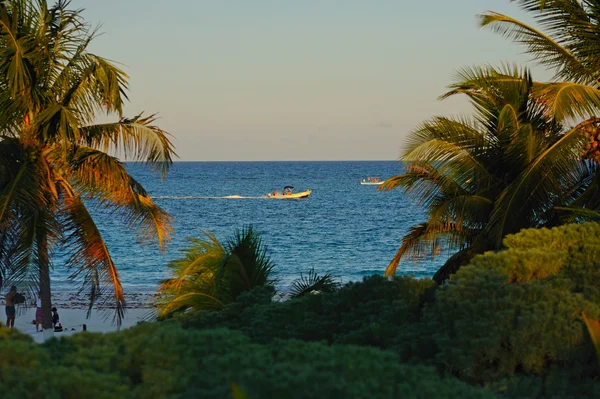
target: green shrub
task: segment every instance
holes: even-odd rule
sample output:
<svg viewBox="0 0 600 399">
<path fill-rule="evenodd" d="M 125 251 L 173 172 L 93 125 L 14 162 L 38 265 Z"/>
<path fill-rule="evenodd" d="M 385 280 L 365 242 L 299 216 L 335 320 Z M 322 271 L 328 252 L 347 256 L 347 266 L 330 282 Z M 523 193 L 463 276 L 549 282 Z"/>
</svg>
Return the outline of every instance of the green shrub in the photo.
<svg viewBox="0 0 600 399">
<path fill-rule="evenodd" d="M 472 260 L 471 264 L 479 268 L 493 268 L 502 269 L 509 277 L 509 282 L 519 283 L 559 275 L 574 281 L 574 286 L 581 293 L 586 286 L 600 288 L 600 223 L 586 223 L 579 225 L 570 225 L 549 229 L 530 229 L 524 230 L 517 234 L 507 236 L 503 241 L 507 249 L 499 252 L 492 252 L 477 256 Z"/>
<path fill-rule="evenodd" d="M 547 385 L 549 369 L 557 365 L 569 371 L 570 378 L 583 379 L 597 374 L 597 368 L 594 364 L 589 338 L 582 320 L 582 311 L 594 318 L 600 314 L 598 303 L 600 283 L 600 228 L 598 224 L 590 223 L 585 225 L 565 226 L 556 229 L 526 230 L 504 239 L 508 249 L 497 253 L 489 253 L 475 258 L 472 264 L 461 269 L 446 286 L 436 292 L 436 301 L 425 310 L 424 321 L 439 351 L 437 358 L 438 366 L 470 381 L 482 382 L 497 381 L 516 375 L 525 374 L 542 376 L 542 382 Z"/>
<path fill-rule="evenodd" d="M 91 362 L 82 357 L 80 367 L 64 364 L 62 356 L 53 356 L 53 353 L 60 354 L 66 351 L 65 341 L 52 341 L 49 346 L 58 349 L 53 351 L 36 344 L 28 335 L 4 328 L 0 328 L 0 396 L 4 399 L 45 398 L 54 399 L 86 397 L 91 398 L 108 398 L 125 397 L 128 391 L 127 386 L 122 384 L 119 375 L 113 370 L 106 369 L 103 373 L 98 372 L 92 368 L 87 367 Z M 105 347 L 103 351 L 109 349 Z"/>
<path fill-rule="evenodd" d="M 307 341 L 325 341 L 331 344 L 336 343 L 364 345 L 386 348 L 394 347 L 408 359 L 418 348 L 422 342 L 419 338 L 420 332 L 415 330 L 415 323 L 419 320 L 422 306 L 435 288 L 435 283 L 429 279 L 418 280 L 410 277 L 398 277 L 389 280 L 380 276 L 371 276 L 358 283 L 349 283 L 335 293 L 312 295 L 283 302 L 272 302 L 267 291 L 262 288 L 241 297 L 239 302 L 229 305 L 223 312 L 205 313 L 191 312 L 176 319 L 186 327 L 203 328 L 214 328 L 223 327 L 241 330 L 255 342 L 267 343 L 277 339 L 299 339 Z"/>
<path fill-rule="evenodd" d="M 595 315 L 600 314 L 598 306 L 584 299 L 582 295 L 572 293 L 551 282 L 537 281 L 520 284 L 507 284 L 507 274 L 500 269 L 488 269 L 472 266 L 468 266 L 460 270 L 445 289 L 438 290 L 436 302 L 425 313 L 424 320 L 439 350 L 437 357 L 440 366 L 463 378 L 475 381 L 490 381 L 520 372 L 543 375 L 551 364 L 590 363 L 592 354 L 588 337 L 581 319 L 581 311 Z"/>
<path fill-rule="evenodd" d="M 49 360 L 48 354 L 36 345 L 30 337 L 15 330 L 5 328 L 0 326 L 0 395 L 4 398 L 9 398 L 28 397 L 43 393 L 33 383 L 39 381 L 38 376 L 44 374 L 43 364 Z M 10 390 L 3 389 L 3 387 L 11 387 Z"/>
<path fill-rule="evenodd" d="M 600 223 L 584 223 L 582 224 L 572 224 L 549 229 L 545 228 L 539 229 L 527 229 L 523 230 L 517 234 L 509 235 L 504 238 L 503 243 L 506 248 L 528 250 L 535 248 L 550 252 L 557 252 L 566 251 L 570 248 L 579 246 L 583 243 L 595 243 L 600 244 Z"/>
<path fill-rule="evenodd" d="M 228 330 L 186 330 L 174 323 L 147 323 L 122 332 L 104 335 L 84 333 L 38 346 L 18 334 L 1 341 L 4 362 L 11 363 L 13 378 L 7 378 L 3 368 L 1 386 L 3 398 L 76 398 L 83 397 L 116 398 L 231 398 L 230 386 L 233 381 L 248 398 L 455 398 L 493 398 L 493 394 L 480 388 L 470 387 L 456 379 L 442 379 L 432 367 L 402 365 L 394 353 L 369 348 L 301 342 L 296 340 L 274 341 L 268 345 L 254 344 L 241 333 Z"/>
</svg>

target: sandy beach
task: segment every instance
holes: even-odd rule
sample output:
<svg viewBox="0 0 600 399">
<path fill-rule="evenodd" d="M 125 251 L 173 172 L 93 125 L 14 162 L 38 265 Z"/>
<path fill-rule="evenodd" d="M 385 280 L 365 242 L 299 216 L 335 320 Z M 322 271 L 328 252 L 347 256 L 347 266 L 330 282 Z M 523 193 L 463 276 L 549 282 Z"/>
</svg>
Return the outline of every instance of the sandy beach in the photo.
<svg viewBox="0 0 600 399">
<path fill-rule="evenodd" d="M 86 330 L 90 332 L 110 332 L 117 331 L 117 325 L 113 322 L 114 310 L 110 308 L 95 308 L 87 319 L 88 302 L 84 295 L 73 293 L 57 293 L 52 296 L 53 306 L 57 307 L 63 331 L 54 333 L 54 336 L 58 338 L 78 333 L 84 330 L 82 325 L 86 324 Z M 126 294 L 127 306 L 125 316 L 122 322 L 121 329 L 129 328 L 151 317 L 155 295 L 151 293 L 132 293 Z M 32 336 L 36 342 L 40 343 L 44 341 L 43 332 L 36 332 L 35 324 L 31 322 L 35 319 L 36 306 L 26 305 L 17 306 L 17 316 L 15 322 L 15 328 Z M 6 323 L 4 295 L 0 300 L 1 310 L 0 319 L 3 325 Z"/>
</svg>

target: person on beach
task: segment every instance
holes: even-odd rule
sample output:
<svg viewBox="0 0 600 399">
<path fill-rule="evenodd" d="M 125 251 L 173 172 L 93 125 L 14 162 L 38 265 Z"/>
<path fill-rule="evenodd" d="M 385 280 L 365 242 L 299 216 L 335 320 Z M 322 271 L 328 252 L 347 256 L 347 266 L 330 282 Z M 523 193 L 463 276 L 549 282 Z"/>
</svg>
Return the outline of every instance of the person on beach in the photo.
<svg viewBox="0 0 600 399">
<path fill-rule="evenodd" d="M 5 305 L 5 310 L 7 318 L 6 325 L 9 328 L 14 328 L 15 314 L 16 313 L 15 309 L 15 305 L 14 298 L 17 293 L 17 286 L 12 286 L 10 290 L 5 297 L 6 304 Z"/>
<path fill-rule="evenodd" d="M 51 309 L 52 313 L 52 323 L 54 328 L 56 328 L 56 326 L 59 322 L 59 317 L 56 306 Z"/>
<path fill-rule="evenodd" d="M 37 332 L 41 331 L 39 329 L 42 324 L 42 307 L 41 298 L 41 294 L 40 292 L 36 300 L 36 311 L 35 316 L 36 332 Z"/>
</svg>

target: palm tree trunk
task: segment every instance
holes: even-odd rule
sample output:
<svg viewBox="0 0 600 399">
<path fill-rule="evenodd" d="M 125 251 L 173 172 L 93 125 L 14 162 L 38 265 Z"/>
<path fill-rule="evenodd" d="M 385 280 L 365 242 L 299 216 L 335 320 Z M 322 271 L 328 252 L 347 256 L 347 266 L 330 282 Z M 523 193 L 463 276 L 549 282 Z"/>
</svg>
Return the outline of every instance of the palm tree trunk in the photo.
<svg viewBox="0 0 600 399">
<path fill-rule="evenodd" d="M 449 279 L 451 275 L 455 273 L 463 266 L 467 265 L 470 261 L 476 254 L 472 248 L 467 248 L 460 251 L 451 256 L 441 268 L 436 272 L 432 278 L 437 284 L 442 284 Z"/>
<path fill-rule="evenodd" d="M 40 296 L 42 307 L 42 327 L 44 330 L 49 329 L 53 329 L 51 307 L 52 307 L 51 300 L 50 276 L 49 273 L 49 265 L 45 264 L 43 268 L 40 264 Z"/>
<path fill-rule="evenodd" d="M 37 240 L 39 263 L 39 288 L 42 307 L 42 330 L 53 330 L 51 307 L 52 309 L 51 296 L 50 267 L 50 261 L 47 236 L 43 233 L 37 235 Z"/>
</svg>

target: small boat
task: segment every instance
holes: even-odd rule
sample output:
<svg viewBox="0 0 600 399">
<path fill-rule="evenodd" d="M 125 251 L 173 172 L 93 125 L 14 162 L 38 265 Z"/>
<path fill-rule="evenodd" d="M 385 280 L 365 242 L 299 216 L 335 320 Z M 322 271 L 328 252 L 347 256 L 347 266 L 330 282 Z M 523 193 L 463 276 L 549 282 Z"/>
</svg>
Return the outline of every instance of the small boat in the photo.
<svg viewBox="0 0 600 399">
<path fill-rule="evenodd" d="M 294 186 L 285 186 L 280 194 L 276 191 L 268 194 L 268 198 L 275 199 L 299 199 L 308 198 L 312 191 L 313 190 L 302 191 L 304 192 L 293 193 Z"/>
<path fill-rule="evenodd" d="M 382 185 L 384 182 L 384 180 L 380 180 L 379 178 L 372 178 L 370 177 L 366 179 L 362 179 L 360 183 L 362 185 Z"/>
</svg>

